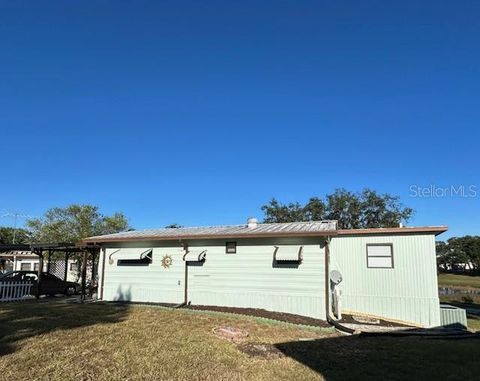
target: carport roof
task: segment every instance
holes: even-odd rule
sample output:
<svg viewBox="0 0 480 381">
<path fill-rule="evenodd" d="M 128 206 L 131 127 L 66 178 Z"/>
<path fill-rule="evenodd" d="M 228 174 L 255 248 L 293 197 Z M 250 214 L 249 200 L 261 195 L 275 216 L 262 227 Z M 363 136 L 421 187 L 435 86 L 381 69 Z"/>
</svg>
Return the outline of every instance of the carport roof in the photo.
<svg viewBox="0 0 480 381">
<path fill-rule="evenodd" d="M 328 221 L 295 222 L 287 223 L 259 223 L 254 227 L 249 227 L 245 224 L 241 225 L 212 226 L 198 227 L 172 228 L 153 229 L 134 231 L 85 238 L 84 243 L 120 242 L 129 241 L 164 240 L 193 239 L 221 239 L 271 237 L 298 237 L 335 235 L 337 232 L 337 221 L 326 220 Z"/>
</svg>

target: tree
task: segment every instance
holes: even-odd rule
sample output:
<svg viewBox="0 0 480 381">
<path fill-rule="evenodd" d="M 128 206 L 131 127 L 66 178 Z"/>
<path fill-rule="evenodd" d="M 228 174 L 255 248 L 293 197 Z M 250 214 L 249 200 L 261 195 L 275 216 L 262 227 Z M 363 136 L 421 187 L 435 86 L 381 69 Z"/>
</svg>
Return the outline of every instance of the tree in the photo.
<svg viewBox="0 0 480 381">
<path fill-rule="evenodd" d="M 110 216 L 103 215 L 97 206 L 73 204 L 63 208 L 58 207 L 47 210 L 42 218 L 36 219 L 36 218 L 27 220 L 26 224 L 32 233 L 33 241 L 37 243 L 77 243 L 86 237 L 121 232 L 129 229 L 128 219 L 121 213 L 115 213 Z M 77 261 L 77 280 L 79 279 L 83 260 L 82 255 L 77 254 L 69 257 Z M 54 259 L 61 254 L 55 252 Z"/>
<path fill-rule="evenodd" d="M 414 213 L 413 209 L 402 206 L 399 197 L 388 194 L 380 194 L 373 190 L 367 188 L 359 193 L 350 192 L 342 188 L 331 194 L 327 194 L 324 200 L 314 196 L 304 205 L 297 202 L 286 204 L 279 203 L 275 198 L 260 208 L 264 213 L 264 222 L 286 222 L 332 220 L 337 220 L 340 228 L 346 229 L 388 227 L 398 226 L 402 222 L 407 222 Z"/>
<path fill-rule="evenodd" d="M 285 205 L 280 204 L 277 200 L 273 198 L 269 203 L 261 207 L 261 210 L 265 213 L 264 221 L 265 223 L 288 222 L 293 222 L 302 221 L 306 220 L 304 208 L 298 203 L 292 203 Z"/>
<path fill-rule="evenodd" d="M 461 237 L 453 237 L 447 240 L 447 242 L 437 242 L 437 263 L 441 265 L 440 270 L 450 270 L 456 272 L 464 272 L 467 270 L 473 272 L 478 272 L 480 269 L 480 236 L 465 236 Z"/>
<path fill-rule="evenodd" d="M 47 210 L 42 218 L 36 218 L 27 220 L 26 225 L 31 231 L 34 242 L 61 242 L 76 243 L 87 237 L 98 235 L 115 233 L 128 230 L 129 226 L 128 221 L 122 213 L 115 213 L 110 216 L 106 216 L 100 213 L 98 206 L 73 204 L 64 208 L 55 207 Z"/>
<path fill-rule="evenodd" d="M 364 189 L 360 195 L 361 222 L 362 227 L 369 228 L 381 227 L 391 227 L 398 226 L 400 222 L 409 220 L 414 213 L 413 209 L 403 206 L 400 202 L 399 196 L 394 196 L 387 193 L 382 195 L 370 189 Z"/>
<path fill-rule="evenodd" d="M 361 209 L 362 211 L 362 202 L 359 195 L 348 191 L 342 188 L 343 189 L 338 189 L 332 194 L 326 196 L 327 202 L 326 213 L 324 219 L 331 220 L 337 220 L 340 228 L 347 229 L 354 229 L 363 227 L 362 222 Z"/>
<path fill-rule="evenodd" d="M 455 259 L 457 264 L 461 264 L 465 268 L 472 271 L 477 271 L 480 267 L 480 237 L 476 236 L 464 236 L 462 237 L 453 237 L 448 240 L 448 245 L 452 254 L 453 258 Z"/>
<path fill-rule="evenodd" d="M 325 215 L 326 211 L 326 206 L 324 201 L 317 197 L 312 197 L 303 208 L 304 215 L 306 220 L 313 221 L 322 220 Z"/>
<path fill-rule="evenodd" d="M 20 228 L 6 227 L 0 227 L 0 243 L 9 244 L 23 244 L 30 243 L 31 239 L 31 235 L 29 231 L 25 229 Z"/>
<path fill-rule="evenodd" d="M 447 243 L 443 241 L 437 241 L 436 244 L 436 249 L 437 265 L 439 270 L 445 270 L 449 269 L 451 264 L 449 256 L 449 248 Z"/>
</svg>

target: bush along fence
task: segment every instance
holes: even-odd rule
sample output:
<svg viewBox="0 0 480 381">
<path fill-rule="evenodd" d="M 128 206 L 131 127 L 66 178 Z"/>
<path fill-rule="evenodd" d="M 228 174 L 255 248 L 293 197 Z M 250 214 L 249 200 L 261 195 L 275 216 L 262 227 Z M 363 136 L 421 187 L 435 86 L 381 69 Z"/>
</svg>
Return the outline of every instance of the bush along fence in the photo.
<svg viewBox="0 0 480 381">
<path fill-rule="evenodd" d="M 32 283 L 29 281 L 15 281 L 11 282 L 6 282 L 0 283 L 0 302 L 18 301 L 26 298 L 24 297 L 31 294 Z"/>
</svg>

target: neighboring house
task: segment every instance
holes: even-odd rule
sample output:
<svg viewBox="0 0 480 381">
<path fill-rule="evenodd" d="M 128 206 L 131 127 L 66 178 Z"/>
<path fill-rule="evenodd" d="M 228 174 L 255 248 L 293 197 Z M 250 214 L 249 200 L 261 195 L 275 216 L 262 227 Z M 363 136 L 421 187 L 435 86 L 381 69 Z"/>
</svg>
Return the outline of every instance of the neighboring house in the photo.
<svg viewBox="0 0 480 381">
<path fill-rule="evenodd" d="M 6 253 L 0 253 L 0 272 L 4 272 L 21 270 L 28 271 L 38 271 L 39 265 L 39 261 L 38 256 L 34 254 L 29 251 L 10 251 Z"/>
<path fill-rule="evenodd" d="M 10 251 L 8 252 L 0 253 L 0 273 L 23 270 L 24 271 L 38 271 L 39 267 L 39 256 L 29 251 Z M 73 259 L 69 259 L 67 265 L 67 281 L 78 281 L 79 270 L 77 270 L 78 262 Z M 58 276 L 63 279 L 64 269 L 64 260 L 61 259 L 57 261 L 52 261 L 50 266 L 51 270 L 50 272 Z M 48 265 L 48 261 L 44 261 L 43 271 L 47 271 Z"/>
<path fill-rule="evenodd" d="M 405 227 L 376 229 L 338 230 L 336 221 L 260 224 L 253 218 L 245 225 L 164 229 L 136 231 L 86 238 L 85 243 L 102 245 L 99 267 L 99 298 L 108 301 L 122 300 L 126 301 L 259 308 L 326 319 L 332 308 L 333 287 L 344 312 L 365 314 L 427 327 L 440 326 L 440 310 L 438 297 L 435 246 L 435 236 L 447 230 L 446 227 Z M 337 270 L 335 278 L 341 275 L 342 281 L 336 286 L 329 280 L 333 270 Z"/>
<path fill-rule="evenodd" d="M 474 269 L 474 264 L 471 262 L 460 262 L 458 263 L 443 263 L 437 264 L 439 270 L 442 271 L 448 272 L 450 271 L 454 272 L 463 273 L 471 271 Z"/>
</svg>

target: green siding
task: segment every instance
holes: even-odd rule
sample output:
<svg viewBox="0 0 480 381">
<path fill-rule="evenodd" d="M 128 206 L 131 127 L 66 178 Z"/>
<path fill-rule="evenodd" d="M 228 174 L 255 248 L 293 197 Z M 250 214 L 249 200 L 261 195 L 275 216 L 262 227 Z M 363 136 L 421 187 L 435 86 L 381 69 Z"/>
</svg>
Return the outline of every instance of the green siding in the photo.
<svg viewBox="0 0 480 381">
<path fill-rule="evenodd" d="M 225 241 L 212 241 L 208 242 L 190 241 L 189 246 L 191 251 L 207 250 L 207 259 L 202 266 L 189 266 L 189 276 L 188 299 L 192 304 L 206 305 L 259 308 L 275 311 L 285 312 L 325 319 L 324 259 L 324 249 L 320 245 L 319 240 L 308 239 L 303 241 L 281 240 L 237 240 L 237 254 L 225 254 Z M 116 248 L 106 248 L 106 257 L 105 278 L 103 296 L 104 300 L 129 300 L 142 302 L 179 303 L 183 302 L 184 282 L 184 264 L 182 257 L 184 252 L 181 247 L 160 243 L 152 243 L 152 246 L 142 243 L 143 247 L 154 247 L 153 252 L 153 262 L 149 267 L 137 266 L 116 266 L 116 260 L 129 253 L 123 249 L 119 255 L 114 255 L 114 264 L 108 265 L 108 257 Z M 273 266 L 273 257 L 274 245 L 303 244 L 303 263 L 297 266 Z M 161 258 L 167 254 L 173 257 L 173 264 L 168 270 L 161 267 Z"/>
<path fill-rule="evenodd" d="M 134 249 L 123 249 L 117 254 L 113 254 L 114 263 L 110 265 L 107 259 L 111 253 L 118 249 L 109 247 L 106 251 L 105 277 L 103 295 L 103 299 L 111 301 L 122 300 L 129 300 L 139 302 L 178 303 L 183 302 L 184 263 L 182 260 L 183 251 L 178 247 L 155 247 L 153 250 L 153 262 L 148 266 L 117 266 L 117 259 L 126 258 Z M 164 269 L 161 265 L 162 256 L 169 254 L 173 259 L 172 266 L 168 269 Z M 101 267 L 98 272 L 101 273 Z"/>
<path fill-rule="evenodd" d="M 338 286 L 341 291 L 341 302 L 343 310 L 374 315 L 409 322 L 428 327 L 440 325 L 438 290 L 437 280 L 434 235 L 401 235 L 387 236 L 383 235 L 371 236 L 341 236 L 332 238 L 330 254 L 330 268 L 338 270 L 343 274 L 343 282 Z M 367 268 L 366 247 L 367 243 L 393 243 L 394 269 Z"/>
<path fill-rule="evenodd" d="M 202 246 L 201 249 L 207 248 L 207 260 L 203 266 L 189 266 L 189 299 L 193 304 L 202 305 L 219 305 L 241 307 L 263 308 L 268 310 L 292 313 L 325 319 L 324 306 L 324 252 L 319 245 L 304 245 L 302 265 L 294 266 L 273 267 L 273 245 L 246 245 L 238 244 L 237 249 L 237 254 L 225 254 L 225 246 Z"/>
<path fill-rule="evenodd" d="M 225 240 L 188 241 L 191 251 L 207 250 L 207 261 L 201 266 L 189 266 L 189 285 L 188 299 L 191 304 L 259 308 L 275 311 L 285 312 L 325 319 L 324 250 L 320 238 L 305 238 L 296 240 L 278 239 L 249 239 L 237 240 L 237 254 L 225 254 Z M 340 285 L 342 309 L 349 311 L 404 321 L 428 327 L 440 326 L 440 311 L 438 298 L 434 235 L 430 234 L 338 236 L 332 238 L 330 248 L 330 270 L 338 269 L 344 277 Z M 106 249 L 107 256 L 118 247 L 139 248 L 153 248 L 153 263 L 147 267 L 139 266 L 116 266 L 116 259 L 129 254 L 123 250 L 120 255 L 114 255 L 115 262 L 110 266 L 106 260 L 103 299 L 108 300 L 129 300 L 141 302 L 180 303 L 184 301 L 184 277 L 185 265 L 182 259 L 184 251 L 178 242 L 158 242 L 111 244 Z M 366 243 L 393 243 L 394 269 L 366 268 Z M 273 267 L 273 245 L 288 245 L 304 245 L 303 263 L 298 266 Z M 173 264 L 168 270 L 161 266 L 162 256 L 169 254 L 173 259 Z M 100 265 L 99 274 L 103 271 Z"/>
</svg>

